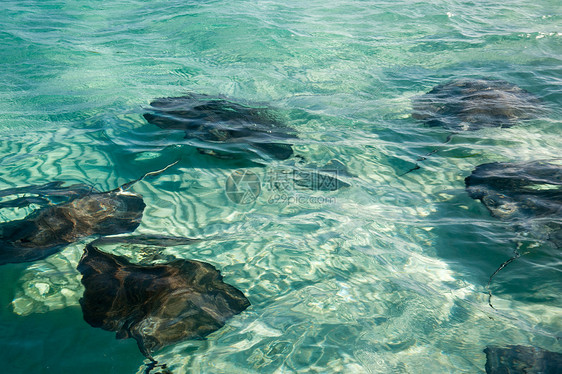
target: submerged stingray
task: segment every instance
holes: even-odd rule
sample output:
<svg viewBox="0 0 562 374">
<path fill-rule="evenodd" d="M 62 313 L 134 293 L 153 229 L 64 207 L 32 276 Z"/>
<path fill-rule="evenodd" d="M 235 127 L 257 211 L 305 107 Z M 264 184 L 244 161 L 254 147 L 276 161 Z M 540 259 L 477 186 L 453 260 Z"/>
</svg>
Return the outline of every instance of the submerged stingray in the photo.
<svg viewBox="0 0 562 374">
<path fill-rule="evenodd" d="M 479 165 L 465 180 L 467 192 L 472 199 L 479 199 L 494 217 L 513 222 L 515 228 L 526 230 L 529 225 L 537 227 L 546 234 L 546 238 L 558 248 L 562 247 L 562 166 L 540 161 L 518 163 L 498 162 Z M 489 287 L 493 277 L 510 263 L 517 259 L 521 255 L 516 250 L 513 257 L 504 262 L 490 277 L 488 283 Z M 489 303 L 491 307 L 491 293 L 489 290 Z"/>
<path fill-rule="evenodd" d="M 127 191 L 130 186 L 149 175 L 156 175 L 175 164 L 175 163 L 159 171 L 147 173 L 143 177 L 108 192 L 100 192 L 82 184 L 62 187 L 62 182 L 54 182 L 39 186 L 31 186 L 0 191 L 0 197 L 24 193 L 31 193 L 39 196 L 33 197 L 23 197 L 1 203 L 0 207 L 23 207 L 33 204 L 38 204 L 42 207 L 23 219 L 0 223 L 0 264 L 26 262 L 43 259 L 61 250 L 67 245 L 82 238 L 94 235 L 115 235 L 134 231 L 140 224 L 145 204 L 141 196 Z M 59 204 L 52 205 L 51 198 Z"/>
<path fill-rule="evenodd" d="M 494 347 L 488 347 L 484 350 L 487 359 L 485 367 L 487 374 L 555 374 L 562 373 L 562 354 L 548 351 L 539 348 L 516 345 L 512 345 L 504 348 Z"/>
<path fill-rule="evenodd" d="M 176 260 L 165 264 L 149 265 L 133 264 L 123 257 L 107 254 L 88 244 L 78 266 L 85 289 L 84 296 L 80 301 L 85 321 L 92 326 L 115 332 L 118 339 L 135 338 L 141 352 L 152 361 L 151 353 L 163 347 L 187 339 L 200 339 L 224 326 L 228 319 L 248 308 L 250 303 L 241 291 L 223 282 L 220 272 L 211 265 L 203 262 L 188 260 Z"/>
<path fill-rule="evenodd" d="M 513 163 L 505 162 L 497 162 L 479 165 L 465 180 L 467 192 L 474 199 L 479 199 L 494 216 L 502 219 L 521 220 L 532 218 L 547 218 L 560 219 L 562 212 L 562 166 L 540 161 Z"/>
<path fill-rule="evenodd" d="M 538 99 L 533 95 L 517 86 L 503 80 L 481 79 L 461 79 L 438 85 L 427 93 L 413 100 L 413 117 L 425 121 L 428 125 L 444 127 L 454 131 L 467 130 L 476 130 L 487 127 L 510 127 L 516 124 L 518 120 L 528 119 L 535 115 L 540 104 Z"/>
<path fill-rule="evenodd" d="M 506 81 L 482 78 L 483 79 L 459 79 L 435 86 L 432 90 L 425 94 L 414 98 L 412 104 L 413 108 L 412 117 L 423 121 L 430 126 L 442 127 L 453 131 L 447 138 L 445 144 L 451 140 L 452 136 L 461 131 L 470 131 L 490 127 L 496 127 L 505 128 L 513 126 L 519 121 L 534 117 L 540 109 L 540 101 L 532 94 Z M 416 160 L 416 165 L 399 176 L 403 176 L 413 171 L 420 169 L 418 162 L 423 161 L 439 151 L 435 149 Z"/>
<path fill-rule="evenodd" d="M 248 151 L 248 146 L 253 153 L 263 154 L 273 158 L 283 160 L 292 156 L 293 152 L 291 145 L 286 142 L 296 138 L 289 128 L 278 122 L 266 107 L 257 108 L 245 106 L 224 99 L 201 94 L 190 93 L 184 96 L 178 97 L 159 98 L 150 103 L 149 112 L 142 115 L 148 122 L 164 129 L 181 130 L 185 131 L 186 138 L 197 139 L 209 145 L 199 149 L 203 153 L 227 158 L 229 154 Z"/>
</svg>

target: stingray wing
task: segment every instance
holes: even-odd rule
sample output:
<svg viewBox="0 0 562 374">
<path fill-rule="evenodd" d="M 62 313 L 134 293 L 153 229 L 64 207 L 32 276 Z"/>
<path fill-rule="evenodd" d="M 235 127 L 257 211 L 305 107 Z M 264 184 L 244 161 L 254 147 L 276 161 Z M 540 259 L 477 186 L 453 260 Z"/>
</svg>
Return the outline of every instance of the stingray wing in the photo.
<svg viewBox="0 0 562 374">
<path fill-rule="evenodd" d="M 282 141 L 297 138 L 290 129 L 277 120 L 269 108 L 245 106 L 223 98 L 197 94 L 189 94 L 184 96 L 157 99 L 152 102 L 148 112 L 143 115 L 148 122 L 164 129 L 184 130 L 187 138 L 196 139 L 206 142 L 212 142 L 224 144 L 249 144 L 255 153 L 263 153 L 278 159 L 287 159 L 293 154 L 291 144 L 286 144 Z M 229 147 L 221 147 L 218 151 L 223 150 L 229 154 Z"/>
<path fill-rule="evenodd" d="M 66 203 L 96 191 L 90 186 L 83 184 L 77 184 L 64 187 L 62 186 L 64 182 L 60 181 L 56 181 L 40 185 L 34 185 L 0 190 L 0 198 L 14 195 L 29 194 L 37 196 L 26 196 L 0 202 L 0 208 L 21 208 L 31 204 L 47 205 L 56 204 L 61 204 Z"/>
<path fill-rule="evenodd" d="M 493 215 L 500 218 L 523 218 L 558 217 L 562 211 L 562 166 L 545 162 L 536 161 L 521 163 L 504 163 L 498 162 L 479 165 L 465 181 L 467 191 L 472 198 L 481 200 Z"/>
<path fill-rule="evenodd" d="M 77 268 L 83 275 L 82 282 L 85 287 L 84 297 L 80 301 L 85 319 L 90 325 L 111 331 L 116 331 L 118 338 L 132 337 L 136 339 L 141 352 L 148 357 L 157 349 L 184 339 L 202 338 L 222 327 L 228 319 L 246 309 L 250 304 L 244 295 L 234 287 L 223 282 L 220 273 L 212 265 L 198 261 L 178 260 L 166 264 L 150 265 L 139 265 L 130 263 L 127 259 L 105 253 L 89 244 Z"/>
<path fill-rule="evenodd" d="M 539 113 L 541 102 L 532 94 L 506 81 L 481 78 L 483 79 L 459 79 L 435 86 L 432 90 L 425 94 L 414 98 L 412 104 L 413 109 L 412 117 L 423 121 L 431 126 L 439 126 L 454 130 L 476 130 L 488 127 L 510 127 L 516 124 L 520 120 L 531 118 Z"/>
<path fill-rule="evenodd" d="M 504 348 L 496 347 L 487 347 L 484 351 L 486 354 L 486 364 L 485 368 L 487 374 L 519 373 L 534 374 L 557 374 L 562 372 L 562 354 L 549 351 L 533 347 L 517 345 L 512 345 Z"/>
</svg>

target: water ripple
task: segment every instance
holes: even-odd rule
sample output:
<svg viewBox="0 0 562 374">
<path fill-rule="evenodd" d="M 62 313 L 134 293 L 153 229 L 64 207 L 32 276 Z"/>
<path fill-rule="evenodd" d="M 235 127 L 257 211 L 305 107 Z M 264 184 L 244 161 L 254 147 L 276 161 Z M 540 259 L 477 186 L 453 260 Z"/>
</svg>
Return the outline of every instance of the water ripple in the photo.
<svg viewBox="0 0 562 374">
<path fill-rule="evenodd" d="M 433 372 L 483 372 L 485 357 L 481 350 L 488 344 L 526 344 L 559 351 L 561 263 L 556 251 L 543 242 L 544 233 L 530 226 L 528 232 L 516 232 L 507 223 L 496 220 L 464 191 L 464 180 L 478 164 L 496 161 L 547 160 L 560 157 L 561 75 L 559 4 L 555 1 L 495 3 L 488 1 L 343 1 L 327 2 L 267 1 L 116 1 L 112 2 L 5 0 L 0 18 L 0 189 L 52 182 L 87 183 L 104 192 L 178 160 L 178 164 L 161 175 L 135 184 L 132 189 L 142 195 L 147 205 L 138 233 L 187 236 L 205 239 L 195 245 L 164 248 L 117 246 L 111 251 L 138 260 L 171 256 L 208 262 L 220 269 L 226 281 L 246 293 L 253 306 L 204 341 L 186 342 L 165 349 L 155 357 L 177 372 Z M 2 357 L 13 363 L 13 372 L 69 371 L 121 373 L 136 371 L 143 361 L 132 342 L 115 340 L 113 335 L 84 324 L 78 305 L 82 290 L 76 267 L 84 243 L 80 243 L 35 264 L 6 265 L 2 273 Z M 324 165 L 334 159 L 344 163 L 350 175 L 342 178 L 352 186 L 331 192 L 295 190 L 288 192 L 305 200 L 274 200 L 277 191 L 267 188 L 267 178 L 273 173 L 294 170 L 297 160 L 274 162 L 262 167 L 239 161 L 218 160 L 198 153 L 193 143 L 148 124 L 141 115 L 153 98 L 180 95 L 188 91 L 225 96 L 245 102 L 266 102 L 299 134 L 294 151 L 308 164 Z M 411 117 L 412 99 L 453 78 L 501 78 L 534 94 L 544 105 L 538 117 L 508 129 L 485 129 L 451 135 L 447 130 L 428 127 Z M 262 193 L 252 205 L 238 205 L 229 200 L 223 188 L 231 171 L 241 168 L 253 171 L 262 181 Z M 486 284 L 489 276 L 518 246 L 530 252 L 501 272 L 493 285 L 496 311 L 487 306 Z M 29 210 L 1 210 L 2 221 L 25 215 Z M 420 169 L 400 177 L 418 163 Z M 422 162 L 417 159 L 437 149 Z"/>
</svg>

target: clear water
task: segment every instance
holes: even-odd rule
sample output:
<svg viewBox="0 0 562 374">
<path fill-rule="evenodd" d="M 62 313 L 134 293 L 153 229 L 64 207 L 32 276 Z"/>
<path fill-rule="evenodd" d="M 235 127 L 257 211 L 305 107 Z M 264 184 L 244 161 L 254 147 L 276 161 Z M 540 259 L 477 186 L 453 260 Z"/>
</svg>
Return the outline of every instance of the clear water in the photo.
<svg viewBox="0 0 562 374">
<path fill-rule="evenodd" d="M 492 218 L 481 204 L 466 196 L 463 179 L 479 164 L 494 161 L 553 159 L 562 155 L 562 6 L 555 0 L 496 2 L 479 0 L 471 1 L 167 1 L 1 0 L 0 5 L 0 189 L 52 181 L 85 182 L 105 191 L 182 157 L 180 164 L 165 174 L 133 186 L 148 204 L 139 232 L 209 238 L 193 246 L 158 249 L 162 253 L 209 262 L 221 270 L 226 281 L 244 292 L 253 305 L 204 341 L 190 341 L 166 348 L 155 356 L 175 372 L 236 373 L 344 372 L 349 373 L 483 373 L 486 345 L 523 344 L 559 351 L 562 327 L 561 266 L 559 251 L 540 241 L 541 232 L 515 233 L 508 224 Z M 180 95 L 187 91 L 226 96 L 245 102 L 263 102 L 275 107 L 299 134 L 296 152 L 318 166 L 335 159 L 341 161 L 357 177 L 345 179 L 353 186 L 334 192 L 289 191 L 300 200 L 269 201 L 274 192 L 264 189 L 254 204 L 236 205 L 223 192 L 227 176 L 240 165 L 200 154 L 144 121 L 142 111 L 153 98 Z M 116 340 L 114 334 L 85 324 L 78 301 L 83 291 L 76 268 L 85 240 L 37 263 L 5 265 L 0 273 L 0 359 L 5 373 L 142 373 L 144 360 L 133 340 Z M 508 129 L 487 129 L 456 136 L 446 145 L 447 131 L 426 127 L 411 117 L 411 98 L 455 77 L 483 77 L 507 80 L 537 95 L 546 105 L 541 117 Z M 487 305 L 486 283 L 490 274 L 512 254 L 518 242 L 529 252 L 496 276 L 493 285 L 495 311 Z M 263 180 L 291 164 L 289 160 L 248 168 Z M 417 157 L 438 148 L 416 171 L 400 178 L 396 175 L 412 167 Z M 114 251 L 142 258 L 138 248 L 121 246 Z M 28 212 L 1 212 L 0 220 L 8 220 Z"/>
</svg>

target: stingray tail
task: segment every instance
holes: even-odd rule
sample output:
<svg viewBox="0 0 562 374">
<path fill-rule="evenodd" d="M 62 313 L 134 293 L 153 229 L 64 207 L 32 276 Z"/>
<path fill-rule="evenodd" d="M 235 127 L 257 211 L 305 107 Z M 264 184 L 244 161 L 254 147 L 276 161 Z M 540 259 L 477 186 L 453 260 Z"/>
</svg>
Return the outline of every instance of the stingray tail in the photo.
<svg viewBox="0 0 562 374">
<path fill-rule="evenodd" d="M 416 164 L 412 168 L 407 171 L 403 173 L 398 175 L 398 177 L 401 177 L 413 171 L 417 170 L 421 168 L 421 166 L 419 166 L 418 162 L 421 162 L 425 160 L 432 155 L 437 153 L 439 149 L 435 149 L 430 152 L 420 157 L 416 160 Z M 442 144 L 446 144 L 450 142 L 452 138 L 456 133 L 452 133 L 447 136 L 446 141 Z"/>
<path fill-rule="evenodd" d="M 488 292 L 488 303 L 491 308 L 495 310 L 496 308 L 493 306 L 491 301 L 492 297 L 492 293 L 490 287 L 493 278 L 497 273 L 503 269 L 512 262 L 519 258 L 522 255 L 515 249 L 512 257 L 502 263 L 495 271 L 490 277 L 489 279 L 486 287 Z"/>
<path fill-rule="evenodd" d="M 160 174 L 177 164 L 180 160 L 176 160 L 176 161 L 159 170 L 148 172 L 139 178 L 132 181 L 128 182 L 117 188 L 110 192 L 120 192 L 125 191 L 131 187 L 131 186 L 149 176 L 156 176 Z"/>
<path fill-rule="evenodd" d="M 158 364 L 158 361 L 155 360 L 151 357 L 147 357 L 150 361 L 149 363 L 145 363 L 146 367 L 144 371 L 144 374 L 150 374 L 154 369 L 159 368 L 163 370 L 158 373 L 164 374 L 168 374 L 167 373 L 171 374 L 171 370 L 170 372 L 166 364 Z"/>
</svg>

